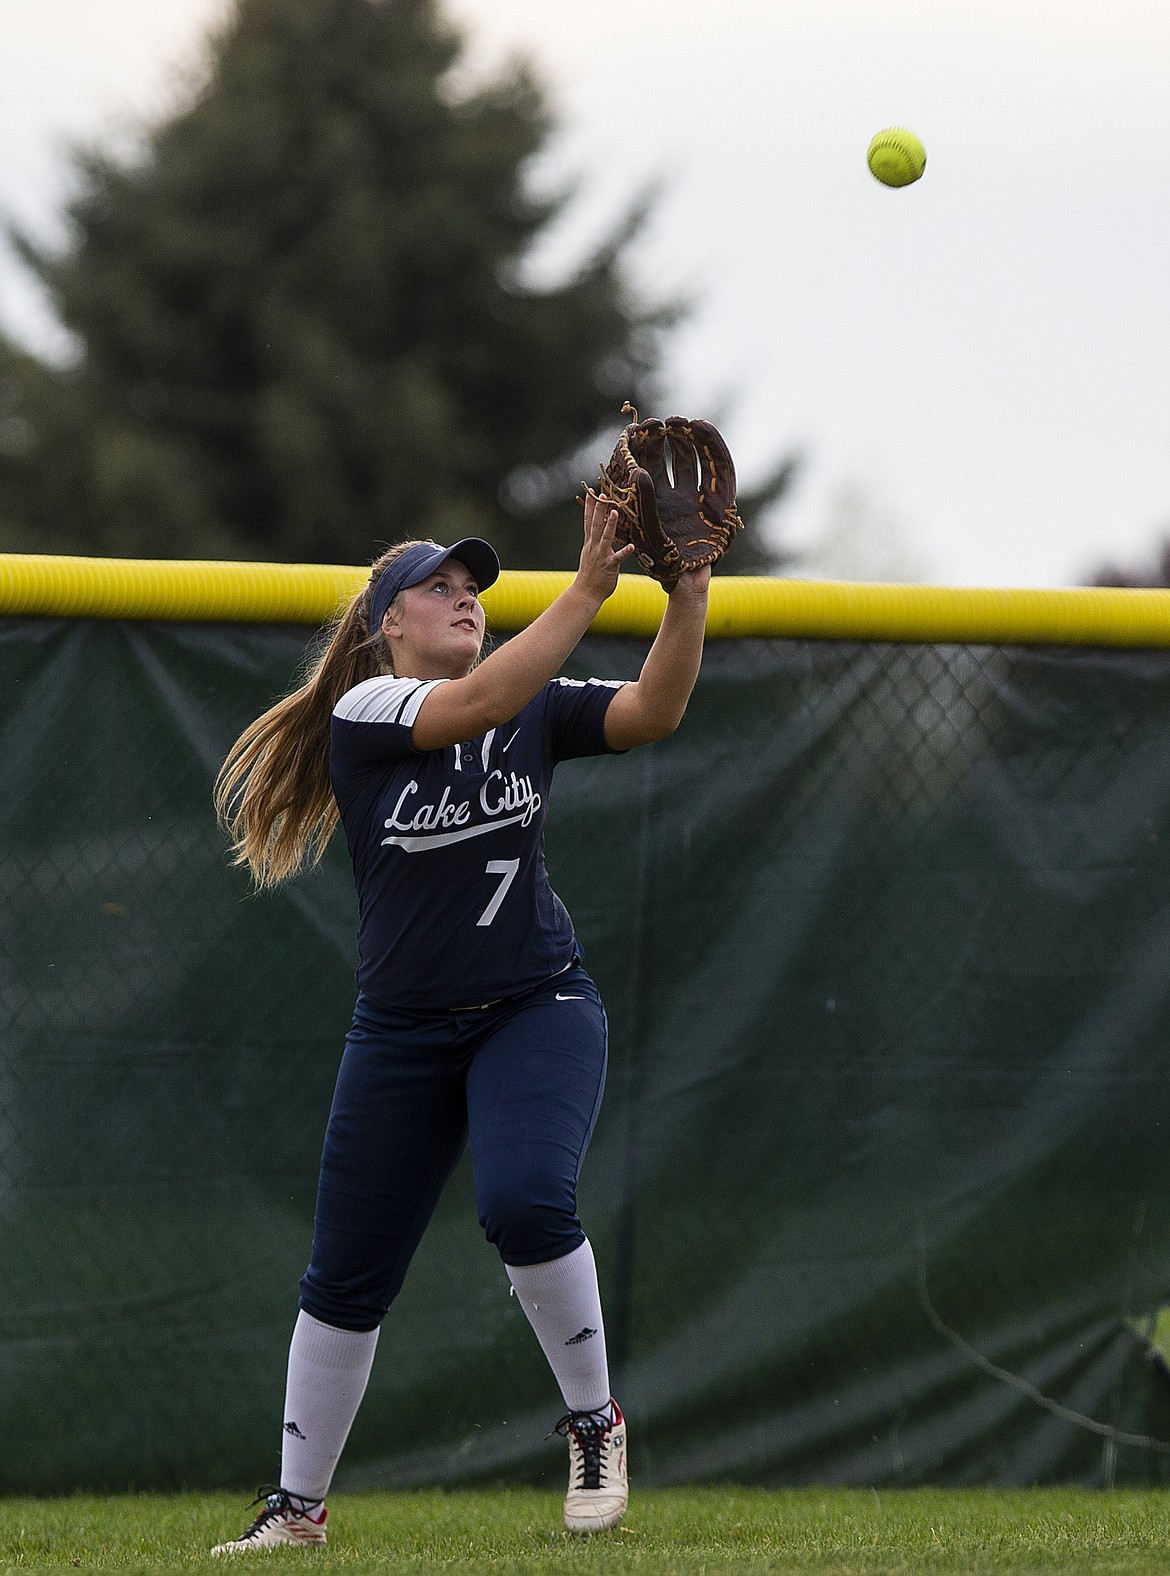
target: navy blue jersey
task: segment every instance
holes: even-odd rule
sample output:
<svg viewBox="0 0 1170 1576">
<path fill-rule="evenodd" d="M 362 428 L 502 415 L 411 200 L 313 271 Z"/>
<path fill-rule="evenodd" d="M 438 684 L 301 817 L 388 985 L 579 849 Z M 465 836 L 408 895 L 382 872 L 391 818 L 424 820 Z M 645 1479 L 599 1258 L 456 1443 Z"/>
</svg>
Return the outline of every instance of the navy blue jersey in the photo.
<svg viewBox="0 0 1170 1576">
<path fill-rule="evenodd" d="M 465 743 L 422 753 L 411 744 L 411 728 L 427 694 L 442 680 L 378 677 L 357 685 L 338 702 L 331 721 L 330 774 L 351 854 L 359 903 L 359 988 L 376 1002 L 416 1010 L 479 1005 L 523 990 L 570 966 L 578 947 L 568 913 L 549 884 L 544 861 L 543 834 L 553 769 L 560 760 L 606 752 L 603 719 L 620 682 L 553 680 L 509 723 Z"/>
</svg>

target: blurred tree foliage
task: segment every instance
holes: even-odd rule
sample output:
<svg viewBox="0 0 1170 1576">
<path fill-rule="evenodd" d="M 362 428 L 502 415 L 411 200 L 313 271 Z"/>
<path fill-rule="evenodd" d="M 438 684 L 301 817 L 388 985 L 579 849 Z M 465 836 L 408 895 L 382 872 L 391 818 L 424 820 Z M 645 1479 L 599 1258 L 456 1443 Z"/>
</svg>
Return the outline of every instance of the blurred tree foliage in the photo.
<svg viewBox="0 0 1170 1576">
<path fill-rule="evenodd" d="M 1145 564 L 1122 565 L 1112 561 L 1105 562 L 1089 577 L 1087 584 L 1098 587 L 1135 588 L 1170 588 L 1170 535 L 1163 537 L 1155 547 L 1150 561 Z"/>
<path fill-rule="evenodd" d="M 462 93 L 451 85 L 463 43 L 434 0 L 242 0 L 211 43 L 206 71 L 179 112 L 152 130 L 132 160 L 91 149 L 78 153 L 67 246 L 55 253 L 16 233 L 11 239 L 79 348 L 73 365 L 52 367 L 7 341 L 0 348 L 0 547 L 137 556 L 200 556 L 357 563 L 404 536 L 487 534 L 510 566 L 565 567 L 575 564 L 581 529 L 571 498 L 618 431 L 623 398 L 654 409 L 656 356 L 677 308 L 639 302 L 626 277 L 626 254 L 647 209 L 637 204 L 569 277 L 542 288 L 525 279 L 525 259 L 569 199 L 534 195 L 526 171 L 552 128 L 539 86 L 523 62 Z M 776 563 L 765 543 L 741 540 L 729 568 L 760 570 Z M 777 500 L 793 472 L 786 461 L 744 502 L 751 510 Z"/>
</svg>

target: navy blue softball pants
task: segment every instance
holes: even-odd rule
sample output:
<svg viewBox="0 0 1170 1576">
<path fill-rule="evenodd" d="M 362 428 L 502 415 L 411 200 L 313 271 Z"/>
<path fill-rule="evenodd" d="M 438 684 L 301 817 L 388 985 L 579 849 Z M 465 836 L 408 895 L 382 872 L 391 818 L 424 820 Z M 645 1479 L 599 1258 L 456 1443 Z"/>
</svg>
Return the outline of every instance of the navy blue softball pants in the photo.
<svg viewBox="0 0 1170 1576">
<path fill-rule="evenodd" d="M 323 1149 L 310 1265 L 301 1282 L 300 1307 L 331 1326 L 358 1331 L 376 1328 L 402 1285 L 409 1263 L 466 1143 L 470 1141 L 479 1221 L 507 1265 L 544 1263 L 569 1253 L 585 1239 L 576 1210 L 577 1177 L 600 1107 L 607 1057 L 607 1023 L 598 993 L 586 970 L 576 965 L 531 991 L 481 1008 L 426 1015 L 387 1010 L 360 996 L 341 1063 Z"/>
</svg>

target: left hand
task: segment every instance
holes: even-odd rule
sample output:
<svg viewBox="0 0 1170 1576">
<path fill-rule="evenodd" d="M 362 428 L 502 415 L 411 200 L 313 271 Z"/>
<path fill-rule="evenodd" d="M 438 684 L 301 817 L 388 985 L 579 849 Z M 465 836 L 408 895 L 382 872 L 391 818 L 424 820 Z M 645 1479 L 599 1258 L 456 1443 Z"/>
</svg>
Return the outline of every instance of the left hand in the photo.
<svg viewBox="0 0 1170 1576">
<path fill-rule="evenodd" d="M 675 586 L 668 594 L 672 598 L 683 600 L 697 599 L 705 596 L 708 590 L 712 572 L 710 564 L 684 572 Z"/>
</svg>

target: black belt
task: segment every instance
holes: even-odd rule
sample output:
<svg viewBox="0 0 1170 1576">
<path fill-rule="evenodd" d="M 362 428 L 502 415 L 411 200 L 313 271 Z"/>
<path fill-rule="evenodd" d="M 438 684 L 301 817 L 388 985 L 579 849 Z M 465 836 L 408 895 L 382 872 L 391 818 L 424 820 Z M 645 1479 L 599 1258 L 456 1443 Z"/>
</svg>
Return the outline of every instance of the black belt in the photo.
<svg viewBox="0 0 1170 1576">
<path fill-rule="evenodd" d="M 547 984 L 550 980 L 558 978 L 580 962 L 580 956 L 575 953 L 568 963 L 557 973 L 517 994 L 493 999 L 483 1003 L 444 1009 L 449 1014 L 459 1014 L 483 1011 L 509 1001 L 518 1001 Z"/>
</svg>

